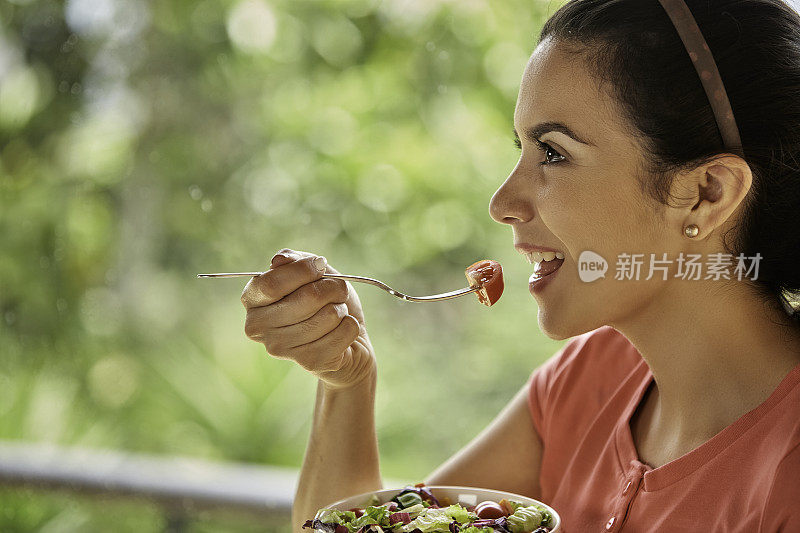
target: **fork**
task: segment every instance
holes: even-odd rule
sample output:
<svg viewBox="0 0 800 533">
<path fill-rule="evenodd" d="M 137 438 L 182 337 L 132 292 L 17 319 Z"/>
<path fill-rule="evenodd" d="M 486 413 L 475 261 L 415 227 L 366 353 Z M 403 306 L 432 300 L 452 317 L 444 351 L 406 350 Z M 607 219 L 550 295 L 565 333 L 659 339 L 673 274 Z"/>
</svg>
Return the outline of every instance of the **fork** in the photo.
<svg viewBox="0 0 800 533">
<path fill-rule="evenodd" d="M 423 302 L 438 301 L 450 299 L 474 292 L 481 288 L 478 286 L 473 286 L 449 292 L 425 296 L 413 296 L 407 295 L 396 290 L 378 280 L 371 278 L 359 276 L 338 274 L 323 274 L 323 277 L 340 279 L 370 284 L 380 288 L 392 295 L 403 300 L 413 302 Z M 238 272 L 236 273 L 224 273 L 198 274 L 197 278 L 218 278 L 249 277 L 260 276 L 265 272 Z"/>
</svg>

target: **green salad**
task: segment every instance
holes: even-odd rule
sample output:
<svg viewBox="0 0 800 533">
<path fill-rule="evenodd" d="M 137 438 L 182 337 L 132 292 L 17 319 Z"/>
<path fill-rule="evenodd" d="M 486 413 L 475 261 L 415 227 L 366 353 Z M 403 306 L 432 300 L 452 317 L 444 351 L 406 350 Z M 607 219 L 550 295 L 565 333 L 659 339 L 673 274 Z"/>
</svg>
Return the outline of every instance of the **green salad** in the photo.
<svg viewBox="0 0 800 533">
<path fill-rule="evenodd" d="M 463 506 L 459 503 L 441 502 L 423 485 L 406 487 L 386 503 L 379 504 L 376 496 L 363 508 L 355 508 L 345 511 L 325 508 L 318 511 L 313 520 L 307 520 L 302 528 L 311 528 L 314 532 L 335 533 L 507 533 L 549 533 L 554 524 L 553 517 L 545 507 L 537 505 L 526 506 L 518 502 L 503 499 L 499 502 L 485 501 L 473 506 Z"/>
</svg>

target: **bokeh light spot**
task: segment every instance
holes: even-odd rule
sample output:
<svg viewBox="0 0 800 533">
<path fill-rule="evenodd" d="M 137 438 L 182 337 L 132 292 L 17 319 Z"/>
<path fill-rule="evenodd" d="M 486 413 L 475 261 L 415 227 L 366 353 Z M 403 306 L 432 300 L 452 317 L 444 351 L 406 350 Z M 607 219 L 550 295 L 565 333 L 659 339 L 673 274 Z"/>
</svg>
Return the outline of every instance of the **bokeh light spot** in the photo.
<svg viewBox="0 0 800 533">
<path fill-rule="evenodd" d="M 129 402 L 139 388 L 141 369 L 139 363 L 130 357 L 120 354 L 114 354 L 100 360 L 91 367 L 89 374 L 89 388 L 93 398 L 100 404 L 110 408 L 119 408 Z"/>
<path fill-rule="evenodd" d="M 31 68 L 22 67 L 11 70 L 4 78 L 0 84 L 0 127 L 7 129 L 16 129 L 25 125 L 36 111 L 40 100 L 40 88 L 35 71 Z"/>
<path fill-rule="evenodd" d="M 77 34 L 90 38 L 101 39 L 106 38 L 112 41 L 123 42 L 131 42 L 147 27 L 150 21 L 150 14 L 147 6 L 143 0 L 69 0 L 66 5 L 65 16 L 68 24 Z"/>
<path fill-rule="evenodd" d="M 356 120 L 349 112 L 337 107 L 330 107 L 321 111 L 314 121 L 308 135 L 309 142 L 321 152 L 327 155 L 337 155 L 345 153 L 353 146 L 358 125 Z"/>
<path fill-rule="evenodd" d="M 277 21 L 272 9 L 263 0 L 243 0 L 236 4 L 229 13 L 226 26 L 229 37 L 234 45 L 243 52 L 257 54 L 267 53 L 274 42 L 277 31 Z"/>
<path fill-rule="evenodd" d="M 281 169 L 274 167 L 263 167 L 253 171 L 247 179 L 244 187 L 246 199 L 251 208 L 257 212 L 274 217 L 278 217 L 293 212 L 298 202 L 298 189 L 297 182 L 287 173 Z"/>
<path fill-rule="evenodd" d="M 529 57 L 522 48 L 516 44 L 509 42 L 499 42 L 490 48 L 484 56 L 484 69 L 489 80 L 508 97 L 513 98 L 517 95 L 522 74 Z"/>
<path fill-rule="evenodd" d="M 393 211 L 405 201 L 407 194 L 406 178 L 397 168 L 388 164 L 378 164 L 371 168 L 360 176 L 357 188 L 357 197 L 362 204 L 376 211 L 386 212 Z"/>
<path fill-rule="evenodd" d="M 348 19 L 340 16 L 340 17 L 322 19 L 316 23 L 312 36 L 312 43 L 315 50 L 329 63 L 334 66 L 343 67 L 349 65 L 360 51 L 362 46 L 362 37 L 358 28 Z"/>
<path fill-rule="evenodd" d="M 90 177 L 101 183 L 113 183 L 122 178 L 121 169 L 126 164 L 131 153 L 131 145 L 135 136 L 133 125 L 111 114 L 105 116 L 97 116 L 76 125 L 64 134 L 58 147 L 58 156 L 62 166 L 71 176 Z"/>
<path fill-rule="evenodd" d="M 30 392 L 24 424 L 24 435 L 29 439 L 48 442 L 54 442 L 60 439 L 64 433 L 69 423 L 71 407 L 74 401 L 77 390 L 77 383 L 73 378 L 51 372 L 40 372 Z"/>
<path fill-rule="evenodd" d="M 426 230 L 419 235 L 440 250 L 449 250 L 457 247 L 464 243 L 472 232 L 473 223 L 463 203 L 453 200 L 446 200 L 433 205 L 426 210 L 420 224 Z"/>
</svg>

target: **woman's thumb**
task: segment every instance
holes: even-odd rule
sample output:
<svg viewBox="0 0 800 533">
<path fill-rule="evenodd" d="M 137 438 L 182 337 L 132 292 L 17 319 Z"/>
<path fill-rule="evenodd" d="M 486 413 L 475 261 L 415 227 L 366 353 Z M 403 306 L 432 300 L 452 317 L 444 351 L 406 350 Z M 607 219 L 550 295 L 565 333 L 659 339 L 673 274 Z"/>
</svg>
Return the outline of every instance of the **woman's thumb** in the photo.
<svg viewBox="0 0 800 533">
<path fill-rule="evenodd" d="M 296 259 L 285 253 L 277 253 L 272 259 L 270 264 L 270 268 L 274 268 L 280 266 L 293 262 Z"/>
</svg>

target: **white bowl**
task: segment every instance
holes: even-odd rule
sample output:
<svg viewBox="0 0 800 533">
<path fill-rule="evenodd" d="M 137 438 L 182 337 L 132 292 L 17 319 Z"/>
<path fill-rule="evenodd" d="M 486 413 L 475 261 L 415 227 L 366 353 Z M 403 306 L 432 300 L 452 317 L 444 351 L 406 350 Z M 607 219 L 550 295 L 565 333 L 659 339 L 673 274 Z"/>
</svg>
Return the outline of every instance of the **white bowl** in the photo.
<svg viewBox="0 0 800 533">
<path fill-rule="evenodd" d="M 562 531 L 560 517 L 554 509 L 540 501 L 516 494 L 500 491 L 469 487 L 432 485 L 426 486 L 437 499 L 448 497 L 452 503 L 460 503 L 465 506 L 471 506 L 486 500 L 498 502 L 503 498 L 521 503 L 525 505 L 540 505 L 549 511 L 553 518 L 553 526 L 550 532 L 555 533 Z M 373 495 L 377 496 L 379 505 L 390 500 L 405 487 L 401 487 L 356 495 L 339 501 L 328 506 L 330 508 L 343 511 L 356 507 L 363 508 L 370 502 Z"/>
</svg>

